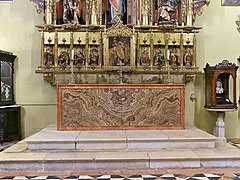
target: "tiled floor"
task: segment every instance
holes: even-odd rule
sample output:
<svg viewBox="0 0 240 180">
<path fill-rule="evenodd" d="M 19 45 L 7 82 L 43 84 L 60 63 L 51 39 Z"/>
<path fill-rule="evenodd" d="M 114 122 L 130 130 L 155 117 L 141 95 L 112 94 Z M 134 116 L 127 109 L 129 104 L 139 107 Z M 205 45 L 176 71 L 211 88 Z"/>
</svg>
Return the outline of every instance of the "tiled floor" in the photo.
<svg viewBox="0 0 240 180">
<path fill-rule="evenodd" d="M 57 180 L 61 179 L 66 180 L 158 180 L 162 179 L 171 180 L 217 180 L 224 176 L 222 175 L 224 174 L 196 174 L 190 177 L 180 174 L 148 174 L 144 175 L 133 175 L 129 176 L 113 175 L 78 175 L 62 177 L 56 176 L 7 176 L 0 178 L 0 179 L 9 180 L 29 180 L 27 179 L 36 180 L 47 180 L 45 179 L 52 180 Z M 237 174 L 235 179 L 239 179 Z M 234 179 L 234 178 L 235 177 L 231 178 Z"/>
</svg>

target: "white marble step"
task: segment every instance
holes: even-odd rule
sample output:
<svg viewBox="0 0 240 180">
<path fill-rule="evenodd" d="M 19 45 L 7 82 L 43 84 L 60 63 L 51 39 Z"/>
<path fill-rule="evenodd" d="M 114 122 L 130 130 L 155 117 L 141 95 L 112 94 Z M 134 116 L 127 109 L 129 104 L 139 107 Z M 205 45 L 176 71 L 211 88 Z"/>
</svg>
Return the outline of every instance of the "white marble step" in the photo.
<svg viewBox="0 0 240 180">
<path fill-rule="evenodd" d="M 121 170 L 151 170 L 177 168 L 224 168 L 231 167 L 240 168 L 240 150 L 226 143 L 224 146 L 213 149 L 191 150 L 166 150 L 161 149 L 157 150 L 122 150 L 100 151 L 78 151 L 74 150 L 56 151 L 33 151 L 29 152 L 27 142 L 22 141 L 1 153 L 0 154 L 0 172 L 10 172 L 14 171 L 21 172 L 42 172 L 67 171 L 71 172 L 76 171 L 92 171 L 90 172 L 105 170 L 105 171 L 114 170 L 120 171 Z"/>
<path fill-rule="evenodd" d="M 29 137 L 24 140 L 28 145 L 28 150 L 87 150 L 91 151 L 98 150 L 141 150 L 146 149 L 150 150 L 163 149 L 211 149 L 215 148 L 215 142 L 217 138 L 199 129 L 193 127 L 189 127 L 184 130 L 118 130 L 110 131 L 112 130 L 98 131 L 57 131 L 56 126 L 52 125 Z"/>
</svg>

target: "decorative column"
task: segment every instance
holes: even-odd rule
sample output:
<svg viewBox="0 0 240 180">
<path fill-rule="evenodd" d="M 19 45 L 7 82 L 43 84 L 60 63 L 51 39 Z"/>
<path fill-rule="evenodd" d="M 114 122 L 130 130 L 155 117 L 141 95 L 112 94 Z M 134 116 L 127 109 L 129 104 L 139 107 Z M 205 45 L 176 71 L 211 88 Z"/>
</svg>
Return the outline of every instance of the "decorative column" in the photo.
<svg viewBox="0 0 240 180">
<path fill-rule="evenodd" d="M 150 6 L 149 2 L 150 4 L 149 0 L 142 0 L 141 8 L 142 12 L 142 25 L 149 25 L 149 13 Z"/>
<path fill-rule="evenodd" d="M 45 19 L 46 24 L 52 24 L 52 13 L 53 11 L 52 6 L 53 8 L 52 4 L 52 0 L 46 0 L 46 21 Z"/>
<path fill-rule="evenodd" d="M 224 119 L 226 111 L 227 112 L 232 112 L 237 110 L 235 109 L 214 109 L 208 108 L 206 109 L 210 112 L 217 112 L 216 126 L 214 135 L 218 138 L 219 141 L 226 141 L 225 134 L 225 124 Z"/>
<path fill-rule="evenodd" d="M 86 0 L 86 25 L 89 25 L 89 21 L 90 11 L 90 0 Z"/>
<path fill-rule="evenodd" d="M 187 3 L 188 1 L 187 6 L 187 13 L 186 26 L 192 26 L 193 24 L 193 0 L 188 0 Z"/>
<path fill-rule="evenodd" d="M 225 138 L 225 127 L 224 127 L 225 125 L 224 120 L 225 112 L 223 111 L 218 111 L 217 113 L 218 117 L 217 115 L 216 128 L 216 136 L 221 140 L 225 140 L 223 141 L 227 140 Z"/>
<path fill-rule="evenodd" d="M 91 20 L 90 24 L 93 25 L 97 25 L 98 24 L 98 20 L 97 19 L 98 15 L 96 14 L 98 14 L 98 10 L 97 6 L 98 2 L 97 0 L 93 0 L 89 3 L 91 3 L 90 7 L 91 11 Z"/>
</svg>

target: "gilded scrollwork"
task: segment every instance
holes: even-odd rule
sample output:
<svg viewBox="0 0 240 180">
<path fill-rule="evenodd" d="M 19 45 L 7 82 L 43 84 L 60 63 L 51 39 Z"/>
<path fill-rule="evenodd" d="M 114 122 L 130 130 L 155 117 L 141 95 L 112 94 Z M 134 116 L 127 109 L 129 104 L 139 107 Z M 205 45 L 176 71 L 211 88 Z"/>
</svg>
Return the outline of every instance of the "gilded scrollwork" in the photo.
<svg viewBox="0 0 240 180">
<path fill-rule="evenodd" d="M 134 31 L 125 25 L 120 21 L 118 21 L 118 22 L 108 29 L 106 33 L 107 33 L 107 36 L 128 36 L 132 35 L 133 32 Z"/>
</svg>

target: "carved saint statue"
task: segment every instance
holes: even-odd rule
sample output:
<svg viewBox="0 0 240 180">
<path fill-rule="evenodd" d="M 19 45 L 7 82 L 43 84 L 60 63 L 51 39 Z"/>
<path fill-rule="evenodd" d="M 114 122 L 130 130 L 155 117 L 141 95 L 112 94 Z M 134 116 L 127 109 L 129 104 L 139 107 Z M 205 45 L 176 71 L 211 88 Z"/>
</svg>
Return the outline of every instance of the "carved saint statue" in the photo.
<svg viewBox="0 0 240 180">
<path fill-rule="evenodd" d="M 46 62 L 45 60 L 45 66 L 48 68 L 52 67 L 54 64 L 54 58 L 53 54 L 52 49 L 51 47 L 47 47 L 45 54 L 45 58 Z"/>
<path fill-rule="evenodd" d="M 159 49 L 156 54 L 154 58 L 154 65 L 157 66 L 163 66 L 164 65 L 164 61 L 163 56 L 161 49 Z"/>
<path fill-rule="evenodd" d="M 89 65 L 93 66 L 97 66 L 99 62 L 98 63 L 99 59 L 99 53 L 97 47 L 93 47 L 90 51 L 90 61 Z"/>
<path fill-rule="evenodd" d="M 66 24 L 71 23 L 73 20 L 73 15 L 74 17 L 73 10 L 73 5 L 71 0 L 65 0 L 63 6 L 63 10 L 64 8 L 63 13 L 63 22 Z"/>
<path fill-rule="evenodd" d="M 147 50 L 148 49 L 144 49 L 141 55 L 140 60 L 140 64 L 143 66 L 149 66 L 150 65 L 150 61 L 149 54 Z"/>
<path fill-rule="evenodd" d="M 68 64 L 69 66 L 70 61 L 69 60 L 69 55 L 66 49 L 64 48 L 63 48 L 58 58 L 58 63 L 60 67 L 60 68 L 65 69 Z"/>
<path fill-rule="evenodd" d="M 185 67 L 188 68 L 192 66 L 192 57 L 191 50 L 189 49 L 187 49 L 185 56 L 184 54 L 184 59 Z"/>
<path fill-rule="evenodd" d="M 176 49 L 172 49 L 172 51 L 170 53 L 170 64 L 173 69 L 179 68 L 178 67 L 178 55 Z"/>
<path fill-rule="evenodd" d="M 163 0 L 158 8 L 158 22 L 159 24 L 164 23 L 175 23 L 176 19 L 176 14 L 177 10 L 178 0 Z"/>
<path fill-rule="evenodd" d="M 86 60 L 85 56 L 81 50 L 77 50 L 74 54 L 74 59 L 73 64 L 78 67 L 80 67 L 84 65 L 85 64 L 85 60 Z"/>
<path fill-rule="evenodd" d="M 75 24 L 79 24 L 79 20 L 80 14 L 79 7 L 78 7 L 76 2 L 75 1 L 73 8 L 72 6 L 73 12 L 73 18 L 72 22 Z"/>
<path fill-rule="evenodd" d="M 65 24 L 74 23 L 72 24 L 77 24 L 79 23 L 80 15 L 80 10 L 81 10 L 79 6 L 81 5 L 81 2 L 79 1 L 74 1 L 74 2 L 71 0 L 64 0 L 63 5 L 63 21 Z"/>
</svg>

